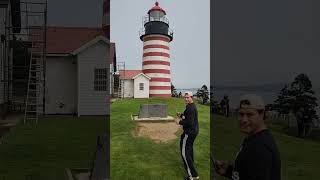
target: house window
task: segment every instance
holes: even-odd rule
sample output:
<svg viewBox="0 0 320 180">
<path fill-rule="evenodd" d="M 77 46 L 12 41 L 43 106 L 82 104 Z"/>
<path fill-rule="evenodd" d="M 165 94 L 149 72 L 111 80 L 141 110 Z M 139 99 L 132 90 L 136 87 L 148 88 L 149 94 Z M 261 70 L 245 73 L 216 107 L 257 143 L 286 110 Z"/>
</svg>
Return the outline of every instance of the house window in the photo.
<svg viewBox="0 0 320 180">
<path fill-rule="evenodd" d="M 139 90 L 144 90 L 144 83 L 139 83 Z"/>
<path fill-rule="evenodd" d="M 94 90 L 97 91 L 107 91 L 107 72 L 108 74 L 107 68 L 95 68 L 94 73 Z"/>
</svg>

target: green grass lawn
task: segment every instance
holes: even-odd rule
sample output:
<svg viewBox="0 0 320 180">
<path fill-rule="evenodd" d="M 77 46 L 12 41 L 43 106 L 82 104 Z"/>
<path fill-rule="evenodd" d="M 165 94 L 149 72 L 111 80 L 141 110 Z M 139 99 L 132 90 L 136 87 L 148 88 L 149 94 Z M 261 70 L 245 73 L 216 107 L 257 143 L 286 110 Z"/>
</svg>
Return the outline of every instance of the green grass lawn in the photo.
<svg viewBox="0 0 320 180">
<path fill-rule="evenodd" d="M 286 130 L 283 129 L 283 126 L 273 124 L 269 126 L 275 139 L 279 149 L 282 163 L 282 180 L 299 180 L 303 179 L 308 180 L 318 180 L 319 176 L 318 171 L 319 173 L 320 155 L 319 157 L 320 149 L 320 141 L 313 140 L 307 139 L 306 140 L 287 135 Z M 243 138 L 242 134 L 239 132 L 237 120 L 232 118 L 226 118 L 221 116 L 215 115 L 213 118 L 213 135 L 212 141 L 216 159 L 233 161 L 238 151 Z M 217 178 L 221 180 L 225 178 Z"/>
<path fill-rule="evenodd" d="M 25 125 L 22 123 L 18 124 L 4 139 L 5 143 L 0 145 L 0 179 L 9 180 L 24 180 L 27 176 L 31 175 L 33 180 L 64 180 L 64 168 L 86 168 L 90 167 L 96 147 L 96 137 L 105 133 L 107 125 L 106 118 L 100 117 L 86 117 L 82 118 L 64 117 L 51 117 L 40 120 L 38 125 L 30 123 Z"/>
<path fill-rule="evenodd" d="M 170 99 L 154 98 L 148 99 L 133 99 L 116 101 L 111 106 L 111 179 L 116 180 L 138 179 L 141 180 L 155 180 L 159 179 L 181 180 L 185 175 L 180 155 L 179 142 L 181 131 L 177 133 L 178 138 L 174 142 L 158 144 L 146 137 L 133 137 L 131 132 L 138 125 L 130 119 L 130 115 L 139 113 L 140 104 L 147 103 L 164 103 L 168 105 L 168 114 L 175 117 L 176 109 L 181 112 L 184 110 L 185 106 L 183 99 L 178 99 L 174 98 Z M 200 132 L 194 144 L 195 164 L 201 179 L 205 180 L 209 179 L 210 159 L 209 160 L 210 134 L 210 122 L 209 107 L 197 104 L 199 115 L 199 120 Z"/>
</svg>

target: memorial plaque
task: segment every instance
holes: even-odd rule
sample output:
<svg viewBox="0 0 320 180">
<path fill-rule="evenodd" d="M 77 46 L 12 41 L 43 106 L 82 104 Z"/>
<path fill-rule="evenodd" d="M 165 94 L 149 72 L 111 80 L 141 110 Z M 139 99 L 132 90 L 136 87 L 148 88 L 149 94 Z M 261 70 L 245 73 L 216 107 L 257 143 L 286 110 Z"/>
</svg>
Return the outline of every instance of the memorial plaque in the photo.
<svg viewBox="0 0 320 180">
<path fill-rule="evenodd" d="M 165 104 L 142 104 L 141 106 L 140 104 L 139 118 L 148 118 L 157 117 L 166 118 L 168 116 L 167 113 L 167 105 Z"/>
</svg>

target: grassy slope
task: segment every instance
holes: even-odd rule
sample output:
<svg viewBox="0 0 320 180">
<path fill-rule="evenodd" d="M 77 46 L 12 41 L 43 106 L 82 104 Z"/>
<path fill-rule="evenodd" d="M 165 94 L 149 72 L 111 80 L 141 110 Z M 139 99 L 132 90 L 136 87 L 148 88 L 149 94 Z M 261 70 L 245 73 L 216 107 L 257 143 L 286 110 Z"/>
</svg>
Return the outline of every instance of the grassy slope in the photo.
<svg viewBox="0 0 320 180">
<path fill-rule="evenodd" d="M 136 127 L 136 123 L 130 120 L 130 115 L 139 113 L 139 107 L 141 103 L 164 103 L 168 104 L 168 111 L 169 115 L 174 116 L 177 108 L 178 111 L 183 111 L 185 106 L 182 99 L 151 99 L 134 99 L 119 101 L 112 104 L 111 109 L 111 179 L 117 180 L 136 179 L 153 179 L 176 179 L 180 180 L 185 176 L 179 150 L 179 144 L 180 132 L 177 133 L 178 138 L 172 142 L 167 144 L 158 144 L 147 138 L 133 138 L 131 132 Z M 210 121 L 209 120 L 209 107 L 207 106 L 197 105 L 199 113 L 200 133 L 195 142 L 195 165 L 200 175 L 201 179 L 209 179 L 209 128 Z"/>
<path fill-rule="evenodd" d="M 65 117 L 63 118 L 48 118 L 44 120 L 40 120 L 38 125 L 32 124 L 20 124 L 12 130 L 10 134 L 5 139 L 5 143 L 0 145 L 0 179 L 4 178 L 10 180 L 19 180 L 24 179 L 28 175 L 32 175 L 32 180 L 51 180 L 64 179 L 64 168 L 70 167 L 73 168 L 89 168 L 96 146 L 96 137 L 105 133 L 107 123 L 105 118 L 101 117 L 93 117 L 79 118 Z"/>
<path fill-rule="evenodd" d="M 280 152 L 282 164 L 282 178 L 285 180 L 300 180 L 302 179 L 315 180 L 319 179 L 318 170 L 319 170 L 320 158 L 319 154 L 320 150 L 320 142 L 309 140 L 305 140 L 301 139 L 291 136 L 286 135 L 281 127 L 273 124 L 270 128 L 274 136 Z M 234 119 L 229 118 L 229 119 L 219 116 L 214 116 L 214 127 L 213 131 L 214 137 L 212 140 L 215 154 L 217 159 L 224 159 L 232 161 L 234 159 L 237 152 L 238 151 L 243 138 L 238 129 L 237 121 Z"/>
</svg>

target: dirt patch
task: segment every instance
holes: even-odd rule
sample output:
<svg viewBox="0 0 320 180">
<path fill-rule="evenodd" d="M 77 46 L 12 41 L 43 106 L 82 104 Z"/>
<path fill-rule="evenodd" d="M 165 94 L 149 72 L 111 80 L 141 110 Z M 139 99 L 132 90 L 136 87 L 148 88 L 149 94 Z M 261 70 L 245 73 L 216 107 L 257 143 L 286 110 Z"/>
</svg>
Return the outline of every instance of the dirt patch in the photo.
<svg viewBox="0 0 320 180">
<path fill-rule="evenodd" d="M 134 137 L 148 137 L 158 143 L 166 143 L 177 138 L 176 133 L 179 129 L 181 127 L 174 122 L 137 122 L 138 126 L 137 127 L 133 132 Z"/>
</svg>

